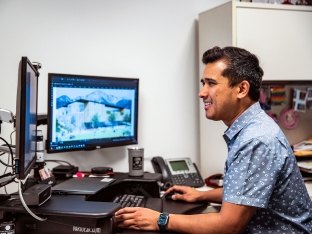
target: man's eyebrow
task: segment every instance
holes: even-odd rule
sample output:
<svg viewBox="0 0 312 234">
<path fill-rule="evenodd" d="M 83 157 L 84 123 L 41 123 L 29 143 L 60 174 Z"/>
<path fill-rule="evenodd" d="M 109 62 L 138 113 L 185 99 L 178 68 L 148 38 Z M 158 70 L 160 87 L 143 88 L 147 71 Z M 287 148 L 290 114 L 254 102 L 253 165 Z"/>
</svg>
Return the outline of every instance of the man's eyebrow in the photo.
<svg viewBox="0 0 312 234">
<path fill-rule="evenodd" d="M 207 78 L 203 78 L 202 77 L 201 82 L 209 82 L 207 81 L 212 82 L 218 82 L 216 80 L 212 78 L 206 77 Z"/>
</svg>

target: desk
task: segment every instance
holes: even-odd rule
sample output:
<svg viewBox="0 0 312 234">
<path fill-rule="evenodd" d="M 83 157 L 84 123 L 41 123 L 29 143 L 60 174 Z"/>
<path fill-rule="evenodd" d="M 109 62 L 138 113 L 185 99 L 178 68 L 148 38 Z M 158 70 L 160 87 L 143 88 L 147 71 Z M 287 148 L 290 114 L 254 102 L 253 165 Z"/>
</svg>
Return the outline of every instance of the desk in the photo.
<svg viewBox="0 0 312 234">
<path fill-rule="evenodd" d="M 145 192 L 151 196 L 159 199 L 159 185 L 158 187 L 159 174 L 149 173 L 145 173 L 143 177 L 129 177 L 127 173 L 117 173 L 113 176 L 116 180 L 111 184 L 93 195 L 52 195 L 48 201 L 39 207 L 32 207 L 31 210 L 37 215 L 43 218 L 46 217 L 47 221 L 39 221 L 30 216 L 21 204 L 17 195 L 13 195 L 11 199 L 6 201 L 0 202 L 0 220 L 5 221 L 14 220 L 15 224 L 15 234 L 39 234 L 43 233 L 48 234 L 69 234 L 86 233 L 109 234 L 113 234 L 113 223 L 112 218 L 115 212 L 120 208 L 119 204 L 110 202 L 104 198 L 109 197 L 115 193 L 126 191 L 127 192 Z M 207 208 L 207 204 L 203 203 L 194 204 L 174 201 L 169 201 L 162 198 L 163 211 L 170 213 L 184 213 L 186 214 L 199 213 Z M 138 233 L 143 234 L 143 232 L 136 232 L 132 230 L 125 230 L 121 233 L 125 234 Z"/>
<path fill-rule="evenodd" d="M 15 233 L 17 234 L 21 233 L 38 234 L 45 233 L 49 234 L 62 233 L 78 233 L 74 230 L 98 230 L 94 233 L 103 234 L 111 234 L 112 231 L 108 232 L 107 230 L 112 230 L 112 215 L 120 208 L 118 204 L 107 202 L 90 202 L 86 201 L 84 196 L 72 195 L 60 196 L 62 195 L 54 195 L 45 203 L 39 207 L 32 207 L 31 210 L 37 215 L 42 218 L 47 218 L 47 221 L 39 221 L 32 217 L 27 212 L 23 207 L 17 195 L 13 195 L 11 199 L 0 203 L 1 217 L 4 220 L 15 220 Z"/>
</svg>

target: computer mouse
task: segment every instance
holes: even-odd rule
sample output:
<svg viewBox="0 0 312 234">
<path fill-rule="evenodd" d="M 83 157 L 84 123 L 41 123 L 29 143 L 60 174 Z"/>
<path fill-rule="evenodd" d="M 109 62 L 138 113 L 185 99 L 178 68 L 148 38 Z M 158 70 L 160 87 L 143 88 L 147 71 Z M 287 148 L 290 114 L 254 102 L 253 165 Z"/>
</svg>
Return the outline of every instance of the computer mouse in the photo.
<svg viewBox="0 0 312 234">
<path fill-rule="evenodd" d="M 172 196 L 176 194 L 180 194 L 180 193 L 173 191 L 171 192 L 170 192 L 167 194 L 165 194 L 165 199 L 169 200 L 173 200 Z"/>
</svg>

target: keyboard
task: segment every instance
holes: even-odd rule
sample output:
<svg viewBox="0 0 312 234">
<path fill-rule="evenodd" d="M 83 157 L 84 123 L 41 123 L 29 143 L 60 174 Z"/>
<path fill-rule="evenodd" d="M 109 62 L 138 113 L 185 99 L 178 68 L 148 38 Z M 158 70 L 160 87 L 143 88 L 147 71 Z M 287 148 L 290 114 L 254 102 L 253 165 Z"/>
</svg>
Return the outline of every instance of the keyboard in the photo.
<svg viewBox="0 0 312 234">
<path fill-rule="evenodd" d="M 127 207 L 144 207 L 145 205 L 145 200 L 144 196 L 139 195 L 121 194 L 119 195 L 117 195 L 113 200 L 113 202 L 118 203 L 120 204 L 122 208 Z"/>
</svg>

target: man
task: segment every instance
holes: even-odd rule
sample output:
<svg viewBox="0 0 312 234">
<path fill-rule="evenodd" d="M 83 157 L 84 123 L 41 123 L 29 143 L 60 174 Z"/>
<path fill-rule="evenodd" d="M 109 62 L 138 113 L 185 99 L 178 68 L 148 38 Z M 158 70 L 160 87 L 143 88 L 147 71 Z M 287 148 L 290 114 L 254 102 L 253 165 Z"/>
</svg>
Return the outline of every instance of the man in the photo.
<svg viewBox="0 0 312 234">
<path fill-rule="evenodd" d="M 203 100 L 207 119 L 223 121 L 228 127 L 223 136 L 228 146 L 228 155 L 225 165 L 223 188 L 202 192 L 189 187 L 181 186 L 173 186 L 165 192 L 178 192 L 172 199 L 194 202 L 205 200 L 211 202 L 223 202 L 219 213 L 188 215 L 169 214 L 167 223 L 158 226 L 159 212 L 144 208 L 125 208 L 116 212 L 116 222 L 119 227 L 147 230 L 165 230 L 187 233 L 221 233 L 312 233 L 312 203 L 304 184 L 294 156 L 286 138 L 278 126 L 260 107 L 259 100 L 261 83 L 263 71 L 259 65 L 259 61 L 257 57 L 244 49 L 232 47 L 219 48 L 215 47 L 204 53 L 202 61 L 206 64 L 201 81 L 203 85 L 199 95 Z"/>
</svg>

